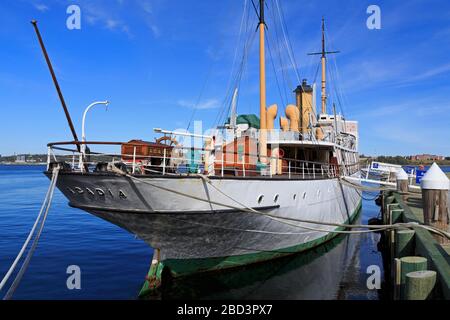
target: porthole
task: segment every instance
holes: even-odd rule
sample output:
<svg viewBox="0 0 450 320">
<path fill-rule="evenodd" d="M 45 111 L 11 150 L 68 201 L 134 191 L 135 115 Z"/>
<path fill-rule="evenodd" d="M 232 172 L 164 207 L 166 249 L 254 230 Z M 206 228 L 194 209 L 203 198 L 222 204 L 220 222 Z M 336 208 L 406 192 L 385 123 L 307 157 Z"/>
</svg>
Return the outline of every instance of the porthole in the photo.
<svg viewBox="0 0 450 320">
<path fill-rule="evenodd" d="M 319 199 L 321 192 L 320 190 L 317 190 L 317 196 Z"/>
<path fill-rule="evenodd" d="M 293 196 L 293 200 L 296 200 L 297 194 L 294 194 Z"/>
<path fill-rule="evenodd" d="M 276 194 L 274 198 L 274 203 L 277 203 L 279 198 L 279 194 Z"/>
<path fill-rule="evenodd" d="M 257 200 L 258 204 L 261 204 L 264 198 L 264 195 L 260 195 Z"/>
<path fill-rule="evenodd" d="M 302 199 L 306 199 L 307 194 L 308 193 L 304 192 L 302 197 L 304 198 Z"/>
</svg>

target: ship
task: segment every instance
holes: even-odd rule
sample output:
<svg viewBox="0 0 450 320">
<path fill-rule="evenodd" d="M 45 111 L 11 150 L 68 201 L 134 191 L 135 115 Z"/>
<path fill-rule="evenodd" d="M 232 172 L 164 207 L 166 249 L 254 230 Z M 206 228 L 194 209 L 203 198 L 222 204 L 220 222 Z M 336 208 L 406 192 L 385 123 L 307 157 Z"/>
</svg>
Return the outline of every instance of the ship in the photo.
<svg viewBox="0 0 450 320">
<path fill-rule="evenodd" d="M 299 253 L 321 245 L 333 238 L 355 219 L 361 207 L 361 196 L 356 187 L 342 182 L 343 177 L 360 177 L 358 146 L 358 122 L 348 120 L 329 106 L 326 79 L 327 56 L 335 52 L 325 50 L 324 20 L 322 20 L 322 50 L 312 55 L 320 55 L 322 72 L 321 91 L 321 111 L 316 110 L 316 86 L 303 79 L 293 91 L 293 103 L 285 105 L 284 116 L 279 115 L 279 128 L 274 128 L 279 106 L 266 104 L 266 41 L 265 0 L 259 0 L 257 32 L 259 40 L 259 115 L 237 114 L 236 99 L 239 90 L 235 87 L 228 120 L 209 134 L 184 133 L 154 128 L 159 137 L 154 142 L 137 139 L 124 142 L 78 140 L 69 114 L 35 22 L 36 31 L 74 137 L 73 141 L 55 142 L 49 143 L 46 175 L 51 178 L 54 167 L 60 168 L 56 186 L 68 200 L 69 206 L 83 210 L 122 228 L 142 239 L 155 251 L 142 293 L 145 294 L 161 286 L 162 280 L 166 275 L 174 278 L 238 267 Z M 99 146 L 120 147 L 120 153 L 112 154 L 90 151 Z M 183 135 L 202 144 L 185 145 L 176 139 Z M 73 156 L 72 162 L 60 155 L 65 153 Z"/>
</svg>

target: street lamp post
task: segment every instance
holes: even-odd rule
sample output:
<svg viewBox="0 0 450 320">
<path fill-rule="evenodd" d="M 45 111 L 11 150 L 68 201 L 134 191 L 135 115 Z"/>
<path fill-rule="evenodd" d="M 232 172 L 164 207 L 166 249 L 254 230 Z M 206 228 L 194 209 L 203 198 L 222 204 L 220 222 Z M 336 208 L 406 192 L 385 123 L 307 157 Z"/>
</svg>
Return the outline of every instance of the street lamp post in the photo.
<svg viewBox="0 0 450 320">
<path fill-rule="evenodd" d="M 82 122 L 82 140 L 83 144 L 81 146 L 81 150 L 79 164 L 81 171 L 84 171 L 83 158 L 85 158 L 86 146 L 87 145 L 83 143 L 86 142 L 85 129 L 85 124 L 86 116 L 89 110 L 93 107 L 97 105 L 105 105 L 106 107 L 109 105 L 109 101 L 96 101 L 88 106 L 85 110 L 83 115 Z"/>
</svg>

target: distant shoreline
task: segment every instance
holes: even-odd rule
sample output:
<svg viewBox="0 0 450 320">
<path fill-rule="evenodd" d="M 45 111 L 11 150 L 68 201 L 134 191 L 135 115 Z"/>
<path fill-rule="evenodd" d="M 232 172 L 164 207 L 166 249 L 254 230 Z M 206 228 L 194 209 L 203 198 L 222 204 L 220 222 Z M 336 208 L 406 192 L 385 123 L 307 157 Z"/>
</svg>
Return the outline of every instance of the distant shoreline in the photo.
<svg viewBox="0 0 450 320">
<path fill-rule="evenodd" d="M 0 162 L 0 165 L 4 165 L 11 166 L 13 165 L 18 166 L 43 166 L 48 164 L 46 163 L 22 163 L 6 162 Z"/>
</svg>

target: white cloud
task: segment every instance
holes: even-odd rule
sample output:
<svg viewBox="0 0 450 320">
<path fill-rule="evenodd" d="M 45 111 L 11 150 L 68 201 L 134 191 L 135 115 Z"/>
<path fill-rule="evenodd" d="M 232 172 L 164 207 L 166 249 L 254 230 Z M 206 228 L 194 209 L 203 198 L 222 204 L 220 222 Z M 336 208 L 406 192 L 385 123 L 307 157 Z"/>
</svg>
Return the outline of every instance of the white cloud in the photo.
<svg viewBox="0 0 450 320">
<path fill-rule="evenodd" d="M 209 99 L 197 104 L 197 105 L 191 101 L 181 100 L 180 100 L 177 102 L 179 106 L 190 108 L 201 109 L 214 109 L 219 107 L 219 101 L 216 99 Z"/>
<path fill-rule="evenodd" d="M 47 5 L 40 3 L 35 3 L 34 6 L 37 10 L 41 12 L 45 12 L 49 10 L 50 9 Z"/>
<path fill-rule="evenodd" d="M 154 24 L 150 24 L 150 28 L 154 36 L 157 38 L 161 35 L 160 29 Z"/>
<path fill-rule="evenodd" d="M 150 1 L 141 0 L 140 2 L 139 0 L 139 4 L 142 9 L 148 14 L 152 14 L 153 12 L 153 8 Z"/>
<path fill-rule="evenodd" d="M 112 19 L 107 19 L 105 22 L 105 26 L 106 28 L 111 30 L 116 28 L 120 23 L 119 21 Z"/>
<path fill-rule="evenodd" d="M 111 31 L 117 31 L 122 32 L 126 34 L 130 37 L 132 36 L 130 28 L 123 20 L 119 18 L 109 10 L 107 6 L 102 6 L 90 2 L 82 5 L 82 9 L 85 18 L 88 24 L 93 25 L 100 25 L 104 28 Z"/>
<path fill-rule="evenodd" d="M 412 77 L 408 78 L 405 82 L 410 83 L 419 81 L 434 77 L 442 74 L 449 73 L 450 71 L 450 63 L 448 63 L 425 71 Z"/>
<path fill-rule="evenodd" d="M 139 0 L 137 3 L 138 7 L 143 11 L 145 21 L 152 33 L 155 38 L 156 38 L 160 37 L 161 33 L 160 28 L 156 25 L 154 17 L 154 9 L 152 4 L 151 1 L 147 0 Z"/>
</svg>

